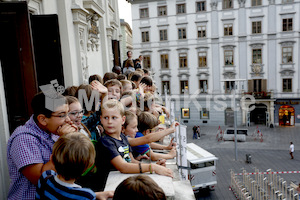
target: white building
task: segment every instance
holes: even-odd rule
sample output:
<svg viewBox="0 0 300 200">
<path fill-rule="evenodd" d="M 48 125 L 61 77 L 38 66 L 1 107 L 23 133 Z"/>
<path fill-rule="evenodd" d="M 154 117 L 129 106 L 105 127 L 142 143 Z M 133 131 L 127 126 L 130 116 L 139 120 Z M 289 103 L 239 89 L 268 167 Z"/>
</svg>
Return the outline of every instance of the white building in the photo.
<svg viewBox="0 0 300 200">
<path fill-rule="evenodd" d="M 132 41 L 132 30 L 130 26 L 124 19 L 120 19 L 121 32 L 122 36 L 122 42 L 120 46 L 121 46 L 121 55 L 122 61 L 126 60 L 128 58 L 127 56 L 127 52 L 133 50 Z"/>
<path fill-rule="evenodd" d="M 176 0 L 131 0 L 133 24 L 133 55 L 143 54 L 144 58 L 144 67 L 148 66 L 155 73 L 154 78 L 161 93 L 164 94 L 163 85 L 167 87 L 171 96 L 176 102 L 176 115 L 181 117 L 185 123 L 192 125 L 224 125 L 232 124 L 233 118 L 232 108 L 238 108 L 238 125 L 265 124 L 269 126 L 280 125 L 294 125 L 300 122 L 300 64 L 299 60 L 300 46 L 299 42 L 300 22 L 300 0 Z M 238 105 L 233 104 L 231 93 L 234 87 L 233 79 L 241 79 L 245 81 L 238 81 L 236 88 Z M 247 98 L 241 98 L 246 94 L 250 95 L 252 101 Z M 242 105 L 244 109 L 240 109 Z"/>
<path fill-rule="evenodd" d="M 9 185 L 9 178 L 6 159 L 6 143 L 11 134 L 16 126 L 24 123 L 32 113 L 30 103 L 33 96 L 39 91 L 39 86 L 47 84 L 56 79 L 58 85 L 63 85 L 66 87 L 74 85 L 79 85 L 87 82 L 90 75 L 97 74 L 103 76 L 104 73 L 110 71 L 114 65 L 120 65 L 119 46 L 120 34 L 120 24 L 117 0 L 32 0 L 22 1 L 0 0 L 0 24 L 1 28 L 0 39 L 0 136 L 0 199 L 6 199 Z M 55 80 L 51 84 L 56 85 Z"/>
</svg>

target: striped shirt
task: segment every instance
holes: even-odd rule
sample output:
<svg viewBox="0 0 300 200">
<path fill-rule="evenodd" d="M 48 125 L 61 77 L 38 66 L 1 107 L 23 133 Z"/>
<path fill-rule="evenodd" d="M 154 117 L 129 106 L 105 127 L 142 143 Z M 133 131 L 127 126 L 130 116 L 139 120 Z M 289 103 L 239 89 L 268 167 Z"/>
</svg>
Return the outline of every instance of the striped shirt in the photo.
<svg viewBox="0 0 300 200">
<path fill-rule="evenodd" d="M 53 134 L 49 134 L 44 131 L 40 129 L 31 116 L 31 118 L 27 121 L 25 125 L 18 127 L 11 136 L 7 144 L 7 163 L 8 163 L 10 179 L 11 179 L 8 196 L 8 200 L 22 199 L 27 200 L 31 200 L 35 198 L 36 186 L 29 181 L 21 172 L 23 168 L 32 164 L 46 163 L 50 160 L 50 156 L 52 152 L 53 145 L 58 138 L 58 136 Z"/>
<path fill-rule="evenodd" d="M 59 199 L 70 200 L 92 200 L 96 199 L 95 193 L 90 189 L 84 188 L 76 184 L 71 184 L 64 182 L 57 178 L 57 174 L 53 171 L 49 170 L 44 172 L 43 173 L 39 180 L 37 189 L 36 198 L 37 200 L 41 199 L 45 200 L 49 199 L 53 200 L 54 199 L 61 200 Z"/>
</svg>

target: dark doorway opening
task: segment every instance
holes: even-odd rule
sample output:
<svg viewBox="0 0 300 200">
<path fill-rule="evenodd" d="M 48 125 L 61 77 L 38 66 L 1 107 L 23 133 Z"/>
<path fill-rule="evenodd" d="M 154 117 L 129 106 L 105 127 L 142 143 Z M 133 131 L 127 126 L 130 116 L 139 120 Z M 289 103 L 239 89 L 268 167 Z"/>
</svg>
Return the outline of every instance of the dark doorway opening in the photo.
<svg viewBox="0 0 300 200">
<path fill-rule="evenodd" d="M 255 105 L 250 105 L 250 107 L 255 106 L 255 109 L 251 111 L 250 116 L 250 122 L 251 122 L 255 124 L 266 124 L 266 116 L 267 106 L 263 104 L 253 104 Z"/>
</svg>

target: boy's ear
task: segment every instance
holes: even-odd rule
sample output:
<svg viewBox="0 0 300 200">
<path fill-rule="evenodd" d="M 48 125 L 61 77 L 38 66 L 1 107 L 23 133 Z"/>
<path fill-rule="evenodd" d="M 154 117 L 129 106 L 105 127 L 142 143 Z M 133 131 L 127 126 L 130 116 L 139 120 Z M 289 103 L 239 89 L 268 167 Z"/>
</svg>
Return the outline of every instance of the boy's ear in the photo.
<svg viewBox="0 0 300 200">
<path fill-rule="evenodd" d="M 47 124 L 47 119 L 45 115 L 44 114 L 40 114 L 37 116 L 37 120 L 41 125 L 46 126 Z"/>
<path fill-rule="evenodd" d="M 145 133 L 144 135 L 148 135 L 150 133 L 150 129 L 146 129 L 148 130 L 145 130 L 144 134 Z"/>
<path fill-rule="evenodd" d="M 126 118 L 126 116 L 123 116 L 122 119 L 122 125 L 124 125 Z"/>
</svg>

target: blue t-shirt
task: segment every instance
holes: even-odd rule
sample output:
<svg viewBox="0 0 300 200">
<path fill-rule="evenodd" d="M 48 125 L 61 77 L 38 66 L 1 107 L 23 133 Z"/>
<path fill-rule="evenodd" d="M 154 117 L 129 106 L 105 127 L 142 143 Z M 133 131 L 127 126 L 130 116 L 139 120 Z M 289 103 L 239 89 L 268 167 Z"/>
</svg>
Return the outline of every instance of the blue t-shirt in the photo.
<svg viewBox="0 0 300 200">
<path fill-rule="evenodd" d="M 53 171 L 52 170 L 48 170 L 48 171 L 43 172 L 38 182 L 37 190 L 36 195 L 36 199 L 50 199 L 79 200 L 95 200 L 96 196 L 94 192 L 90 189 L 86 188 L 81 188 L 81 186 L 74 184 L 69 184 L 61 181 L 57 178 L 54 176 L 58 175 Z"/>
<path fill-rule="evenodd" d="M 150 150 L 150 146 L 147 144 L 143 144 L 145 145 L 141 145 L 132 147 L 133 155 L 135 157 L 140 156 L 138 155 L 143 155 L 149 152 Z M 141 132 L 137 132 L 135 138 L 143 137 L 144 136 Z"/>
</svg>

